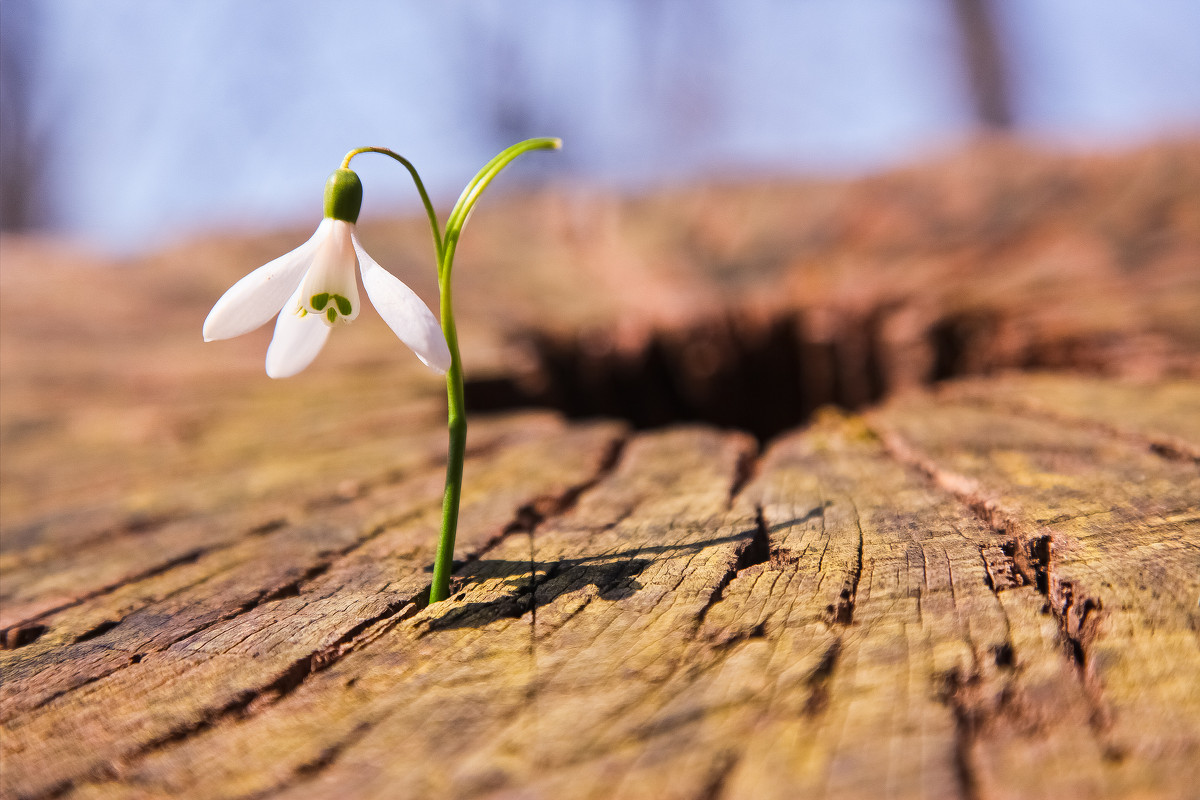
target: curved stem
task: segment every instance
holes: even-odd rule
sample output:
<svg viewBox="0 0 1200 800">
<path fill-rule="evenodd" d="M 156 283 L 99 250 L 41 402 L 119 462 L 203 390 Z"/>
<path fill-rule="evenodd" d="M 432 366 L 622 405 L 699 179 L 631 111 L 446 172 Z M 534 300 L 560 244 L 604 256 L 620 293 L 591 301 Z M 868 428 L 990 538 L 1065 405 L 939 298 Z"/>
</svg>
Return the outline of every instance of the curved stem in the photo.
<svg viewBox="0 0 1200 800">
<path fill-rule="evenodd" d="M 507 148 L 497 155 L 482 168 L 463 191 L 451 212 L 446 225 L 445 240 L 448 246 L 450 239 L 457 239 L 481 193 L 506 166 L 522 154 L 536 149 L 560 149 L 562 140 L 555 138 L 536 138 L 523 141 Z"/>
<path fill-rule="evenodd" d="M 438 244 L 438 272 L 442 329 L 451 355 L 451 364 L 446 376 L 449 425 L 449 447 L 441 529 L 429 599 L 430 604 L 448 598 L 461 495 L 467 428 L 462 367 L 453 309 L 451 276 L 456 245 L 463 226 L 480 194 L 502 169 L 521 154 L 536 149 L 556 149 L 562 145 L 559 139 L 543 138 L 523 141 L 504 150 L 485 165 L 468 185 L 451 212 L 444 234 Z"/>
<path fill-rule="evenodd" d="M 399 162 L 410 172 L 423 203 L 432 230 L 439 269 L 443 258 L 444 243 L 439 221 L 428 194 L 414 166 L 406 159 L 390 149 L 377 147 L 363 147 L 350 151 L 345 157 L 342 163 L 342 169 L 348 169 L 351 161 L 356 156 L 363 153 L 377 153 L 389 156 Z"/>
</svg>

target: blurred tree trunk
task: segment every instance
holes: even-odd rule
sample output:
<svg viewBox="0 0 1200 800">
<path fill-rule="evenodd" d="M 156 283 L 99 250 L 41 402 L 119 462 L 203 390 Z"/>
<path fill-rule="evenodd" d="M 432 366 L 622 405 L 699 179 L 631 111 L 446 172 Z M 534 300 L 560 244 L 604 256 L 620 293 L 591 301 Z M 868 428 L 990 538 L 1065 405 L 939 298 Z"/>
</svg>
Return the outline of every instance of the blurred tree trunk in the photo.
<svg viewBox="0 0 1200 800">
<path fill-rule="evenodd" d="M 960 32 L 964 60 L 975 117 L 982 126 L 989 129 L 1002 130 L 1011 128 L 1013 124 L 1011 89 L 1008 79 L 1009 74 L 1003 49 L 997 29 L 996 16 L 989 0 L 952 0 L 955 20 Z"/>
<path fill-rule="evenodd" d="M 38 214 L 36 189 L 38 164 L 36 145 L 32 131 L 30 69 L 34 47 L 33 36 L 36 9 L 32 4 L 8 0 L 0 13 L 0 173 L 4 177 L 0 184 L 0 230 L 27 230 L 36 224 Z"/>
</svg>

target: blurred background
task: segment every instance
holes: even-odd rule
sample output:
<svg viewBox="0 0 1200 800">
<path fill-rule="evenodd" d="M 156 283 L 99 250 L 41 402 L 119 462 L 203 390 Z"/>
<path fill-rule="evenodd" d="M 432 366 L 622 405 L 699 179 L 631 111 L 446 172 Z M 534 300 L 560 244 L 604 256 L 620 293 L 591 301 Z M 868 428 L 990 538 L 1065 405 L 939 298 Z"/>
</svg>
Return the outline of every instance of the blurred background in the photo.
<svg viewBox="0 0 1200 800">
<path fill-rule="evenodd" d="M 567 144 L 560 158 L 529 160 L 511 181 L 571 181 L 634 191 L 694 179 L 791 175 L 855 175 L 951 149 L 983 133 L 1011 133 L 1058 148 L 1116 148 L 1167 136 L 1189 135 L 1200 127 L 1200 3 L 1196 0 L 853 0 L 673 0 L 418 2 L 255 0 L 0 0 L 2 228 L 51 233 L 117 253 L 136 253 L 207 231 L 305 224 L 318 214 L 321 184 L 349 148 L 370 144 L 396 148 L 416 163 L 439 202 L 448 203 L 475 169 L 503 146 L 530 135 L 561 135 Z M 355 161 L 366 182 L 368 215 L 416 209 L 416 197 L 400 173 L 382 158 Z"/>
</svg>

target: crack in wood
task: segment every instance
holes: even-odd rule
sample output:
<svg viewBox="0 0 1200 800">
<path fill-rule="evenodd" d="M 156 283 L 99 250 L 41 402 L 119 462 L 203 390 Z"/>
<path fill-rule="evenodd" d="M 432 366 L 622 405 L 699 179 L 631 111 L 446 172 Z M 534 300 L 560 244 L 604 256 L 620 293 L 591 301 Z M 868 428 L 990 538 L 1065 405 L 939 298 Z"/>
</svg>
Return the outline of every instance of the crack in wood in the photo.
<svg viewBox="0 0 1200 800">
<path fill-rule="evenodd" d="M 153 567 L 77 596 L 68 601 L 18 621 L 0 631 L 0 649 L 10 649 L 28 644 L 40 637 L 47 627 L 34 624 L 89 601 L 164 574 L 177 567 L 196 563 L 201 558 L 236 546 L 243 538 L 235 537 L 228 540 L 192 550 Z M 160 515 L 144 519 L 135 514 L 130 521 L 105 531 L 99 541 L 127 534 L 152 532 L 168 524 L 187 519 L 188 515 L 178 514 Z M 346 497 L 343 491 L 335 503 L 327 498 L 319 499 L 305 508 L 310 511 L 337 505 L 366 496 L 372 491 L 399 482 L 407 473 L 388 472 L 375 480 L 358 482 L 352 497 Z M 287 526 L 288 520 L 283 517 L 276 517 L 254 525 L 245 531 L 246 536 L 258 538 L 267 537 Z M 369 531 L 367 535 L 335 553 L 338 557 L 346 555 L 385 531 L 387 525 L 379 525 Z M 24 630 L 37 630 L 36 636 L 20 632 Z M 437 459 L 430 459 L 429 466 L 441 464 Z M 95 544 L 90 538 L 84 544 Z"/>
<path fill-rule="evenodd" d="M 132 665 L 140 663 L 145 654 L 133 653 L 125 663 L 118 664 L 112 668 L 89 676 L 80 682 L 46 696 L 24 710 L 23 714 L 28 714 L 43 708 L 62 697 L 106 678 Z M 21 714 L 15 714 L 4 722 L 18 718 Z"/>
<path fill-rule="evenodd" d="M 617 436 L 611 440 L 594 473 L 588 480 L 572 486 L 557 494 L 540 496 L 518 508 L 512 520 L 498 533 L 454 563 L 455 573 L 468 564 L 478 561 L 511 536 L 523 533 L 531 534 L 537 526 L 552 518 L 564 515 L 571 511 L 582 496 L 614 472 L 618 467 L 629 437 Z M 461 575 L 453 588 L 456 593 L 461 587 Z"/>
<path fill-rule="evenodd" d="M 67 793 L 82 780 L 117 780 L 135 764 L 150 755 L 189 740 L 229 720 L 242 720 L 256 715 L 292 694 L 313 675 L 331 667 L 357 648 L 359 636 L 373 626 L 401 614 L 406 617 L 416 613 L 416 598 L 404 598 L 388 603 L 382 611 L 350 628 L 333 642 L 299 657 L 278 672 L 273 679 L 258 687 L 244 690 L 223 706 L 209 710 L 198 719 L 141 745 L 89 774 L 70 777 L 47 788 L 44 792 L 30 796 L 28 800 L 52 800 Z M 332 762 L 332 757 L 322 768 Z"/>
<path fill-rule="evenodd" d="M 165 574 L 176 567 L 194 564 L 206 556 L 234 546 L 238 542 L 234 540 L 204 548 L 198 548 L 154 567 L 74 598 L 70 601 L 39 613 L 0 632 L 0 641 L 8 642 L 8 632 L 30 627 L 29 622 L 46 619 L 67 610 L 141 582 Z M 77 643 L 96 638 L 119 625 L 128 616 L 119 620 L 107 620 L 77 636 L 73 641 Z M 265 537 L 284 527 L 287 521 L 280 519 L 275 519 L 249 528 L 247 535 L 253 537 Z M 211 580 L 219 573 L 204 576 L 198 581 L 180 587 L 173 592 L 159 598 L 159 602 L 168 599 L 176 594 Z M 48 629 L 48 625 L 33 625 L 39 629 L 37 636 L 16 646 L 22 646 L 33 641 Z M 186 634 L 182 638 L 203 630 L 202 626 Z M 139 609 L 133 609 L 129 616 L 136 614 Z"/>
<path fill-rule="evenodd" d="M 455 573 L 452 579 L 452 600 L 458 598 L 470 577 L 462 570 L 480 561 L 514 535 L 527 534 L 530 538 L 530 555 L 527 564 L 529 579 L 515 594 L 495 599 L 485 604 L 475 603 L 451 610 L 448 614 L 425 621 L 415 635 L 419 639 L 436 631 L 468 624 L 483 624 L 500 618 L 520 618 L 527 612 L 531 613 L 531 624 L 536 625 L 537 589 L 558 576 L 563 564 L 559 562 L 541 565 L 534 560 L 533 537 L 537 528 L 550 520 L 568 514 L 584 495 L 608 477 L 618 468 L 629 436 L 617 436 L 610 441 L 593 474 L 587 480 L 567 488 L 558 494 L 542 496 L 518 508 L 512 520 L 497 534 L 455 563 Z M 536 577 L 539 566 L 543 566 L 545 577 L 540 583 Z M 622 580 L 626 577 L 622 573 L 616 580 Z M 603 596 L 605 588 L 598 585 Z M 424 609 L 427 603 L 421 603 L 420 608 Z"/>
<path fill-rule="evenodd" d="M 285 778 L 278 783 L 266 789 L 243 796 L 240 800 L 262 800 L 282 794 L 315 780 L 338 760 L 343 753 L 365 737 L 378 724 L 379 718 L 359 722 L 346 737 L 326 746 L 315 758 L 298 766 Z"/>
<path fill-rule="evenodd" d="M 199 514 L 174 509 L 155 513 L 142 511 L 126 512 L 125 518 L 107 526 L 96 529 L 89 533 L 80 533 L 69 542 L 72 550 L 80 550 L 107 544 L 112 541 L 126 537 L 153 533 L 172 523 L 188 520 Z M 5 536 L 17 541 L 39 539 L 39 534 L 45 524 L 44 518 L 5 531 Z M 22 564 L 43 563 L 45 559 L 34 556 L 30 558 L 22 558 Z M 20 552 L 23 548 L 16 546 L 13 551 Z M 28 552 L 21 555 L 29 556 Z"/>
<path fill-rule="evenodd" d="M 734 558 L 722 576 L 716 583 L 704 606 L 699 613 L 697 621 L 697 630 L 701 627 L 710 610 L 722 600 L 724 591 L 735 578 L 748 569 L 769 562 L 772 556 L 768 530 L 762 507 L 757 507 L 754 528 L 741 534 L 750 533 L 750 538 L 735 550 Z M 755 635 L 751 632 L 746 632 L 739 638 L 748 638 Z M 754 628 L 760 629 L 761 625 Z"/>
<path fill-rule="evenodd" d="M 1050 594 L 1050 558 L 1052 538 L 1049 533 L 1031 538 L 1009 538 L 994 544 L 980 544 L 978 548 L 985 572 L 984 583 L 995 593 L 1023 586 L 1033 586 L 1043 597 Z"/>
<path fill-rule="evenodd" d="M 843 645 L 842 637 L 838 636 L 827 648 L 821 659 L 806 680 L 809 692 L 803 708 L 803 714 L 808 717 L 815 717 L 821 715 L 829 705 L 829 684 L 833 673 L 839 661 Z"/>
<path fill-rule="evenodd" d="M 1073 581 L 1055 578 L 1053 570 L 1053 532 L 1043 528 L 1038 535 L 1030 535 L 1017 520 L 1016 515 L 986 496 L 975 481 L 939 467 L 933 460 L 918 452 L 894 432 L 888 431 L 879 436 L 886 452 L 899 462 L 923 474 L 931 483 L 949 493 L 971 510 L 979 520 L 1004 539 L 997 546 L 1011 560 L 1013 585 L 1031 585 L 1046 601 L 1046 609 L 1057 623 L 1065 657 L 1072 663 L 1090 709 L 1089 723 L 1107 757 L 1116 761 L 1124 757 L 1123 750 L 1109 739 L 1112 718 L 1099 681 L 1091 666 L 1090 649 L 1099 632 L 1103 610 L 1102 599 L 1091 595 L 1076 599 L 1077 587 Z M 1000 584 L 985 555 L 985 581 L 995 593 L 1009 587 Z"/>
<path fill-rule="evenodd" d="M 106 633 L 119 625 L 122 620 L 106 620 L 79 635 L 74 639 L 74 643 L 78 644 L 98 637 Z"/>
<path fill-rule="evenodd" d="M 30 623 L 37 623 L 63 611 L 80 605 L 85 602 L 113 592 L 117 590 L 163 574 L 179 566 L 195 563 L 202 557 L 217 548 L 210 547 L 195 549 L 148 569 L 105 585 L 94 590 L 76 596 L 70 600 L 17 622 L 0 632 L 0 641 L 8 642 L 11 630 L 30 627 Z M 27 641 L 23 641 L 21 646 L 36 640 L 36 636 Z"/>
<path fill-rule="evenodd" d="M 530 375 L 505 376 L 467 383 L 468 410 L 490 411 L 526 407 L 553 408 L 572 418 L 600 416 L 622 418 L 641 430 L 686 421 L 704 421 L 720 427 L 747 430 L 763 441 L 804 422 L 817 408 L 831 403 L 853 409 L 881 399 L 886 391 L 880 331 L 891 309 L 879 307 L 866 310 L 838 308 L 834 313 L 790 310 L 765 320 L 759 314 L 731 312 L 697 322 L 685 329 L 648 331 L 631 346 L 618 345 L 605 331 L 591 331 L 575 336 L 554 337 L 540 330 L 520 333 L 521 345 L 534 356 L 534 369 Z M 839 321 L 830 332 L 822 322 L 828 316 Z M 763 398 L 788 397 L 788 403 L 764 403 Z"/>
<path fill-rule="evenodd" d="M 711 773 L 708 783 L 702 787 L 696 796 L 696 800 L 720 800 L 725 793 L 725 787 L 729 778 L 741 760 L 743 752 L 739 750 L 724 751 L 716 759 L 716 764 Z"/>
<path fill-rule="evenodd" d="M 199 625 L 177 633 L 169 640 L 153 650 L 157 651 L 165 650 L 208 629 L 247 614 L 267 603 L 301 595 L 300 586 L 327 571 L 332 564 L 333 559 L 320 561 L 311 566 L 300 576 L 274 588 L 264 589 L 257 594 L 231 609 L 222 611 L 212 618 Z"/>
<path fill-rule="evenodd" d="M 939 688 L 938 699 L 951 709 L 955 724 L 954 747 L 954 767 L 962 800 L 981 800 L 980 781 L 974 752 L 986 711 L 979 695 L 980 678 L 976 675 L 964 677 L 955 669 L 942 676 L 942 683 Z"/>
<path fill-rule="evenodd" d="M 1028 398 L 997 400 L 989 396 L 966 391 L 959 393 L 960 399 L 977 407 L 996 409 L 1033 419 L 1039 419 L 1095 433 L 1138 449 L 1147 451 L 1166 460 L 1188 462 L 1200 465 L 1200 447 L 1181 438 L 1153 432 L 1143 433 L 1101 420 L 1083 418 L 1064 413 L 1042 403 Z"/>
<path fill-rule="evenodd" d="M 736 463 L 734 477 L 731 483 L 729 494 L 729 505 L 731 509 L 737 497 L 757 473 L 761 462 L 761 444 L 756 439 L 755 444 L 760 446 L 743 451 L 739 455 Z M 761 517 L 761 508 L 759 512 Z"/>
<path fill-rule="evenodd" d="M 387 525 L 378 525 L 354 543 L 333 553 L 328 557 L 310 566 L 298 577 L 271 589 L 266 589 L 233 608 L 224 610 L 200 624 L 174 633 L 170 638 L 151 648 L 148 652 L 161 652 L 208 629 L 249 613 L 267 603 L 301 595 L 302 586 L 328 571 L 336 560 L 347 555 L 382 533 Z M 49 695 L 23 711 L 26 714 L 36 711 L 59 699 L 99 680 L 139 663 L 146 653 L 134 653 L 130 660 L 110 669 L 88 676 L 79 682 Z M 138 615 L 136 611 L 121 620 L 106 620 L 75 639 L 75 644 L 96 639 L 111 631 L 127 620 Z M 428 587 L 416 599 L 416 604 L 423 608 L 428 592 Z M 204 579 L 211 580 L 211 574 Z"/>
<path fill-rule="evenodd" d="M 467 382 L 468 410 L 500 411 L 524 408 L 552 408 L 573 419 L 602 417 L 624 419 L 638 429 L 652 429 L 682 422 L 700 422 L 747 431 L 764 443 L 807 422 L 820 407 L 832 405 L 853 411 L 885 399 L 899 389 L 937 385 L 948 380 L 1005 371 L 1065 370 L 1095 374 L 1120 374 L 1137 356 L 1104 333 L 1084 330 L 1071 337 L 1038 328 L 1014 348 L 1011 329 L 1023 322 L 1019 312 L 996 303 L 968 310 L 941 308 L 893 297 L 880 298 L 865 307 L 790 307 L 765 317 L 758 308 L 733 308 L 677 326 L 643 330 L 631 341 L 604 329 L 558 334 L 536 329 L 515 333 L 513 345 L 529 355 L 531 364 L 522 371 Z M 1200 448 L 1174 437 L 1139 437 L 1142 446 L 1167 458 L 1200 461 Z M 1188 344 L 1180 339 L 1168 344 L 1187 364 Z M 907 333 L 893 341 L 896 320 Z"/>
<path fill-rule="evenodd" d="M 31 621 L 27 621 L 15 624 L 0 632 L 0 649 L 10 650 L 20 648 L 37 641 L 48 629 L 47 625 Z"/>
<path fill-rule="evenodd" d="M 1200 466 L 1200 448 L 1178 438 L 1170 437 L 1153 437 L 1148 440 L 1148 449 L 1154 454 L 1168 459 L 1185 461 L 1189 460 Z"/>
<path fill-rule="evenodd" d="M 830 604 L 825 608 L 832 623 L 849 626 L 853 620 L 859 585 L 863 573 L 864 555 L 864 536 L 857 506 L 850 499 L 849 501 L 854 513 L 854 519 L 858 537 L 854 560 L 849 573 L 844 582 L 836 604 Z"/>
</svg>

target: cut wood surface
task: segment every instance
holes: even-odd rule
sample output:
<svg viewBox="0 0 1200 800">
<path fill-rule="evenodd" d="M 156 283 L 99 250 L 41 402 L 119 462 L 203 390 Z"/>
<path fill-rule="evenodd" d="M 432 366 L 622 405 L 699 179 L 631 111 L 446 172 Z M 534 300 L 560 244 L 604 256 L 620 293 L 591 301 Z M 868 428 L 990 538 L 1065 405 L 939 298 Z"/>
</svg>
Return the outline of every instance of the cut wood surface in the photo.
<svg viewBox="0 0 1200 800">
<path fill-rule="evenodd" d="M 972 224 L 951 253 L 881 247 L 874 264 L 904 253 L 914 270 L 902 292 L 863 283 L 859 306 L 829 287 L 863 278 L 868 241 L 909 241 L 896 215 L 868 217 L 844 268 L 821 275 L 808 259 L 822 245 L 773 218 L 730 223 L 706 204 L 641 208 L 614 229 L 538 232 L 534 216 L 471 223 L 503 258 L 464 251 L 459 264 L 478 390 L 555 404 L 574 392 L 555 357 L 615 397 L 636 389 L 614 379 L 662 360 L 689 409 L 736 415 L 730 428 L 700 420 L 648 428 L 638 416 L 582 419 L 577 407 L 498 409 L 472 418 L 452 599 L 426 604 L 439 518 L 446 439 L 441 385 L 377 325 L 341 329 L 310 372 L 280 383 L 260 375 L 265 336 L 201 346 L 199 321 L 223 285 L 285 247 L 284 237 L 183 249 L 114 271 L 40 242 L 3 239 L 2 528 L 0 543 L 0 796 L 7 798 L 966 798 L 1191 798 L 1200 796 L 1200 412 L 1197 260 L 1200 198 L 1175 190 L 1177 175 L 1157 163 L 1196 165 L 1194 146 L 1116 158 L 1096 174 L 1153 176 L 1131 188 L 1133 209 L 1156 197 L 1166 238 L 1150 239 L 1136 221 L 1091 228 L 1082 216 L 1036 214 L 983 248 L 1000 261 L 1031 253 L 1048 232 L 1136 261 L 1134 272 L 1100 269 L 1085 308 L 1052 319 L 1077 271 L 1010 274 L 1013 290 L 963 316 L 962 299 L 1002 281 L 966 255 L 992 227 Z M 841 196 L 885 206 L 904 174 L 844 186 L 784 191 L 798 217 L 839 221 Z M 1046 160 L 1016 177 L 988 173 L 998 203 L 1024 209 L 1022 186 L 1093 187 L 1086 163 Z M 725 352 L 766 367 L 744 412 L 778 420 L 767 438 L 730 402 L 704 406 L 731 368 Z M 527 290 L 568 297 L 558 272 L 566 262 L 595 277 L 607 262 L 620 272 L 535 321 Z M 781 329 L 810 360 L 790 378 L 750 345 Z M 810 296 L 765 308 L 760 283 L 723 272 L 740 262 Z M 628 268 L 648 265 L 644 291 L 681 303 L 653 313 L 640 305 Z M 423 258 L 418 235 L 392 246 L 391 264 Z M 672 238 L 677 230 L 707 230 L 702 259 Z M 735 193 L 726 208 L 781 209 Z M 870 337 L 857 339 L 848 320 L 875 320 Z M 955 164 L 929 174 L 961 189 Z M 856 374 L 875 388 L 845 403 Z M 805 415 L 829 399 L 859 408 Z M 1074 372 L 1008 372 L 1003 367 L 1073 367 Z M 991 200 L 962 219 L 991 219 Z M 708 362 L 687 347 L 703 340 Z M 521 246 L 535 256 L 519 271 Z"/>
</svg>

